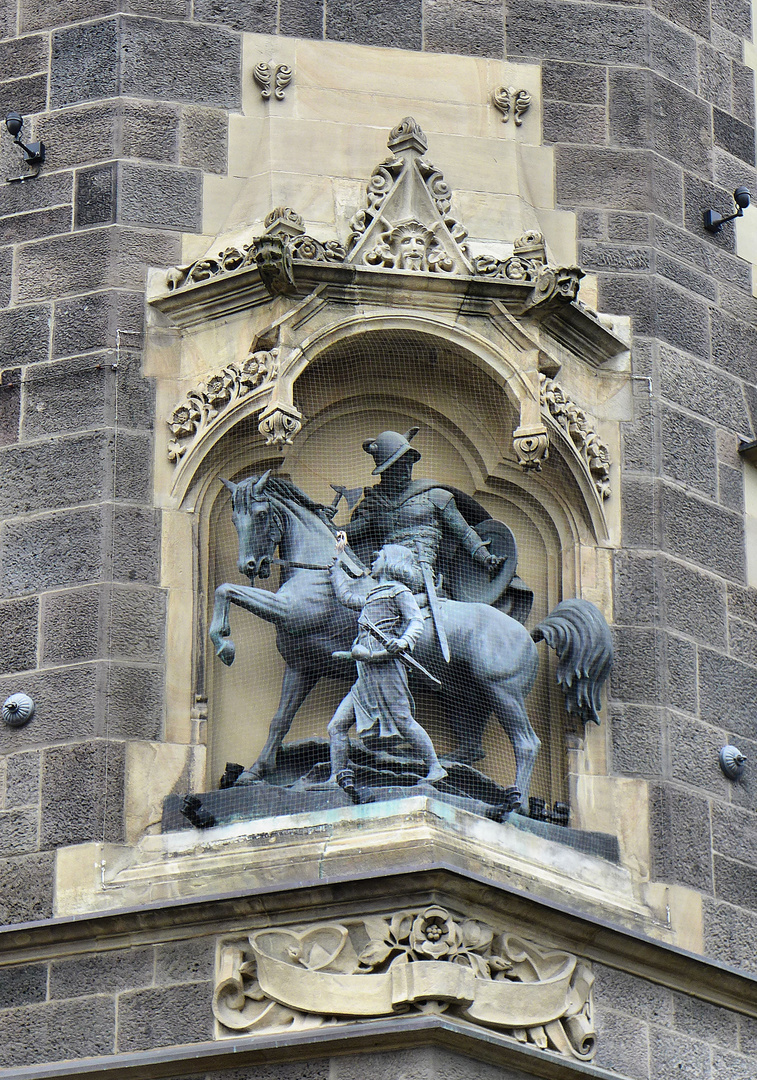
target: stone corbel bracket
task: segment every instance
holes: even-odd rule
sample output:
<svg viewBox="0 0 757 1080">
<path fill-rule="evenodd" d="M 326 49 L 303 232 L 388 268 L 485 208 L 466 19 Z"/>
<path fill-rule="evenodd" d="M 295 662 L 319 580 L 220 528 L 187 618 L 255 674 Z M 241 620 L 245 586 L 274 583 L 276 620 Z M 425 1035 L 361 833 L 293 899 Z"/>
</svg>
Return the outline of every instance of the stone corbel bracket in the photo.
<svg viewBox="0 0 757 1080">
<path fill-rule="evenodd" d="M 456 915 L 436 904 L 425 908 L 401 910 L 387 917 L 375 916 L 298 927 L 257 930 L 245 940 L 226 941 L 220 950 L 213 1004 L 220 1039 L 241 1031 L 260 1033 L 281 1030 L 300 1030 L 358 1020 L 439 1011 L 474 1025 L 493 1028 L 523 1044 L 530 1044 L 564 1059 L 590 1060 L 596 1051 L 592 997 L 593 975 L 589 965 L 570 953 L 541 946 L 508 929 L 496 928 L 479 921 Z"/>
</svg>

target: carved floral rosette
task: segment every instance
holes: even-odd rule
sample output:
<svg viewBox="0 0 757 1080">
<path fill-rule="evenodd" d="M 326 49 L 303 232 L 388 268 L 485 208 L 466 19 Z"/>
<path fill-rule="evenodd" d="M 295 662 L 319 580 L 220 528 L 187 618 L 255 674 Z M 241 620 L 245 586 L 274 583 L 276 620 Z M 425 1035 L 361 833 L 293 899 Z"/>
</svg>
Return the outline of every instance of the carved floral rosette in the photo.
<svg viewBox="0 0 757 1080">
<path fill-rule="evenodd" d="M 221 412 L 238 400 L 275 378 L 279 363 L 279 348 L 270 350 L 251 352 L 239 363 L 232 363 L 207 377 L 203 383 L 188 392 L 184 399 L 174 409 L 167 422 L 173 436 L 168 445 L 168 456 L 171 461 L 178 464 L 190 445 L 212 425 Z"/>
<path fill-rule="evenodd" d="M 547 410 L 569 437 L 579 453 L 595 487 L 602 499 L 608 498 L 611 493 L 609 480 L 611 461 L 608 449 L 593 429 L 586 413 L 567 397 L 562 388 L 554 380 L 540 374 L 540 394 L 542 407 Z"/>
<path fill-rule="evenodd" d="M 424 909 L 403 910 L 389 917 L 376 916 L 290 928 L 263 929 L 250 934 L 246 941 L 227 942 L 221 947 L 213 1003 L 221 1038 L 233 1032 L 312 1027 L 410 1013 L 442 1013 L 497 1030 L 513 1038 L 565 1056 L 587 1060 L 594 1056 L 596 1040 L 592 1022 L 592 972 L 587 964 L 565 951 L 543 948 L 508 930 L 497 930 L 477 920 L 457 916 L 435 904 Z"/>
</svg>

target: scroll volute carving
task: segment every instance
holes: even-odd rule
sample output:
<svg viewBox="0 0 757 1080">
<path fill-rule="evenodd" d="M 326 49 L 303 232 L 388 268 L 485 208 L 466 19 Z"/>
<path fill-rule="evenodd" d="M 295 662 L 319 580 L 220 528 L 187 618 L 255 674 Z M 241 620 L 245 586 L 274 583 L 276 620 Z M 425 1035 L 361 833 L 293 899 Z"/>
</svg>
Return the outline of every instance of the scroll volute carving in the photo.
<svg viewBox="0 0 757 1080">
<path fill-rule="evenodd" d="M 590 1060 L 596 1050 L 592 1018 L 592 973 L 589 965 L 567 952 L 539 946 L 509 929 L 497 929 L 483 922 L 455 915 L 437 904 L 424 908 L 403 910 L 387 916 L 372 916 L 295 928 L 266 929 L 251 933 L 246 941 L 226 944 L 221 950 L 213 1006 L 222 1035 L 242 1030 L 312 1027 L 362 1018 L 435 1011 L 495 1029 L 513 1038 L 568 1057 Z"/>
</svg>

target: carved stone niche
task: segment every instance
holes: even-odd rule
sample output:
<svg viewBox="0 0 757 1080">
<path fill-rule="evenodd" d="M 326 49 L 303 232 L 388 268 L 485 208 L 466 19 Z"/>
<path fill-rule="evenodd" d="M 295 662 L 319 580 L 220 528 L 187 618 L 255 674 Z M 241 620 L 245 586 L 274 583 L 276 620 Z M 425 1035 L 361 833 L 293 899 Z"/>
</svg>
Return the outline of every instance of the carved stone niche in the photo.
<svg viewBox="0 0 757 1080">
<path fill-rule="evenodd" d="M 244 1032 L 259 1034 L 347 1024 L 360 1020 L 415 1014 L 440 1014 L 485 1028 L 568 1059 L 591 1060 L 596 1050 L 592 996 L 593 974 L 589 963 L 567 952 L 537 944 L 504 924 L 496 927 L 434 904 L 390 913 L 254 931 L 244 938 L 225 939 L 219 946 L 213 1001 L 218 1039 Z"/>
</svg>

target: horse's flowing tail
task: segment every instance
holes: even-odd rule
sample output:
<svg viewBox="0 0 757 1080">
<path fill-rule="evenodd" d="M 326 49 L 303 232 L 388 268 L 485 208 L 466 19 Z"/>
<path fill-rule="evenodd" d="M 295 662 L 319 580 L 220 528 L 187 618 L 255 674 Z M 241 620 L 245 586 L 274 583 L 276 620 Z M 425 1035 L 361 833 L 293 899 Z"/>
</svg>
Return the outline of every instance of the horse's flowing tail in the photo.
<svg viewBox="0 0 757 1080">
<path fill-rule="evenodd" d="M 600 724 L 598 711 L 601 707 L 601 689 L 611 670 L 614 655 L 610 630 L 600 610 L 592 602 L 575 598 L 562 601 L 533 631 L 531 635 L 534 641 L 544 640 L 556 652 L 558 659 L 557 680 L 564 694 L 567 712 L 578 716 L 585 724 L 590 720 Z"/>
</svg>

